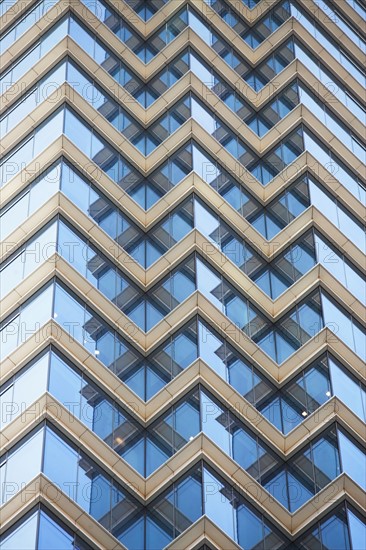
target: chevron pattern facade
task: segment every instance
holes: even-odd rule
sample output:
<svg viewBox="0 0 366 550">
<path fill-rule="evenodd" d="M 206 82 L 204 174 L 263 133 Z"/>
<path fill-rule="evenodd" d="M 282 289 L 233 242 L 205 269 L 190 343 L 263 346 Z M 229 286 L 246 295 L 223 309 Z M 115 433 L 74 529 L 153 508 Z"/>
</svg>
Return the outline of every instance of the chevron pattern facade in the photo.
<svg viewBox="0 0 366 550">
<path fill-rule="evenodd" d="M 249 550 L 298 549 L 361 550 L 366 548 L 365 497 L 366 344 L 365 225 L 365 84 L 366 12 L 360 0 L 1 0 L 0 95 L 1 444 L 1 549 Z"/>
</svg>

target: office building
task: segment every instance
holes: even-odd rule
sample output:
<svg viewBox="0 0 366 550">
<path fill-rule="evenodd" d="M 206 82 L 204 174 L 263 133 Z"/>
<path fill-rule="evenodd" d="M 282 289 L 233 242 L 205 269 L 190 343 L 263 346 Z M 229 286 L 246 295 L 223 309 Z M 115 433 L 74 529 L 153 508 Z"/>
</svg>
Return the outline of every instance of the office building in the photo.
<svg viewBox="0 0 366 550">
<path fill-rule="evenodd" d="M 360 0 L 1 0 L 0 122 L 1 292 L 1 549 L 258 550 L 306 549 L 359 550 L 366 548 L 365 499 L 366 336 L 365 301 L 365 8 Z"/>
</svg>

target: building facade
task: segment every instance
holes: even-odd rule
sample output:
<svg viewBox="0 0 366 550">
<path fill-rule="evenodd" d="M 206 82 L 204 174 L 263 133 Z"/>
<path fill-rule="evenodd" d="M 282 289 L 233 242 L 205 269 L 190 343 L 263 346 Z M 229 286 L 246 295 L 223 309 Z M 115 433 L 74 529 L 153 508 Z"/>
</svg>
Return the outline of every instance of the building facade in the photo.
<svg viewBox="0 0 366 550">
<path fill-rule="evenodd" d="M 1 35 L 0 111 L 1 347 L 1 549 L 258 550 L 363 550 L 366 546 L 365 499 L 366 480 L 365 433 L 366 408 L 365 229 L 365 9 L 360 0 L 4 0 L 0 1 Z"/>
</svg>

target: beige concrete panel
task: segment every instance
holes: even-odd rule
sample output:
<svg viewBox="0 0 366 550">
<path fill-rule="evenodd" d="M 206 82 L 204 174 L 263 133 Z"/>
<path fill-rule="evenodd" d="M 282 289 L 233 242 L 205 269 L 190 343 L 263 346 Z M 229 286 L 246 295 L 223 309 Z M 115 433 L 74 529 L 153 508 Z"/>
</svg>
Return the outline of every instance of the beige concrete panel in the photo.
<svg viewBox="0 0 366 550">
<path fill-rule="evenodd" d="M 241 548 L 236 544 L 234 540 L 229 537 L 224 533 L 205 516 L 203 516 L 187 529 L 178 537 L 171 542 L 166 548 L 166 550 L 180 550 L 184 548 L 188 550 L 199 550 L 204 544 L 208 544 L 210 549 L 215 550 L 223 549 L 238 550 Z"/>
<path fill-rule="evenodd" d="M 334 0 L 338 10 L 346 15 L 352 22 L 352 24 L 356 26 L 361 33 L 365 33 L 365 22 L 361 16 L 355 11 L 353 9 L 350 4 L 341 0 Z"/>
</svg>

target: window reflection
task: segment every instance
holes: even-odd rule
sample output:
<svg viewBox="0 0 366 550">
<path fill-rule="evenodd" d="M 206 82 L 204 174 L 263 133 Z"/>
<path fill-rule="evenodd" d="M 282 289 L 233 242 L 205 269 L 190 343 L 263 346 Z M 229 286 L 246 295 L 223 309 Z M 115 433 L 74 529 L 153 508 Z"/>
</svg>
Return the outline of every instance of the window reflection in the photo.
<svg viewBox="0 0 366 550">
<path fill-rule="evenodd" d="M 253 71 L 224 40 L 214 33 L 189 6 L 173 17 L 166 25 L 145 43 L 132 29 L 127 22 L 102 0 L 96 2 L 82 1 L 122 40 L 138 55 L 145 61 L 149 61 L 163 47 L 177 36 L 186 26 L 190 26 L 202 38 L 253 87 L 258 91 L 296 57 L 302 60 L 310 55 L 298 42 L 294 50 L 294 42 L 290 40 L 286 45 L 280 47 L 276 52 Z M 161 85 L 170 86 L 177 80 L 170 67 L 164 71 L 165 77 L 160 80 L 160 86 L 154 90 L 154 83 L 147 86 L 122 63 L 73 16 L 65 20 L 65 29 L 69 27 L 68 32 L 96 61 L 102 63 L 105 69 L 139 101 L 147 108 L 162 92 Z M 291 14 L 298 18 L 313 35 L 325 42 L 329 51 L 358 79 L 363 79 L 358 68 L 326 34 L 324 30 L 319 31 L 320 27 L 309 21 L 304 11 L 286 0 L 269 12 L 267 16 L 246 34 L 235 15 L 226 16 L 227 12 L 224 1 L 210 3 L 225 19 L 231 25 L 253 46 L 264 39 Z M 53 46 L 61 38 L 56 25 L 35 48 L 34 53 L 27 54 L 28 65 L 33 55 L 35 61 L 41 54 L 41 50 L 45 51 Z M 18 79 L 27 66 L 21 62 L 5 75 L 4 85 Z M 349 94 L 342 89 L 341 99 L 349 108 L 358 110 L 358 115 L 361 111 L 357 101 L 352 100 Z M 305 66 L 310 67 L 315 63 L 310 60 Z M 321 74 L 327 74 L 327 70 L 321 67 Z M 315 65 L 315 75 L 319 71 Z M 194 70 L 193 63 L 190 69 Z"/>
<path fill-rule="evenodd" d="M 3 35 L 0 41 L 0 52 L 3 53 L 30 28 L 56 4 L 57 0 L 42 0 L 41 2 L 37 2 L 35 7 L 32 7 L 24 16 L 17 20 L 15 24 Z M 12 1 L 6 0 L 3 4 L 3 7 L 6 3 L 8 10 Z M 0 16 L 2 15 L 2 11 L 0 7 Z"/>
<path fill-rule="evenodd" d="M 131 6 L 134 10 L 143 20 L 147 21 L 160 9 L 164 6 L 167 0 L 136 0 L 133 2 L 131 2 Z"/>
<path fill-rule="evenodd" d="M 344 502 L 333 511 L 320 521 L 303 536 L 298 539 L 297 544 L 300 549 L 304 549 L 316 548 L 321 545 L 332 550 L 338 550 L 340 547 L 346 550 L 356 550 L 363 547 L 366 536 L 366 526 L 364 521 L 359 514 L 348 502 Z"/>
<path fill-rule="evenodd" d="M 144 207 L 148 208 L 189 173 L 193 170 L 212 185 L 221 169 L 210 157 L 193 144 L 189 144 L 179 151 L 153 174 L 147 184 L 140 174 L 118 153 L 68 107 L 54 115 L 34 131 L 16 150 L 9 153 L 1 164 L 3 185 L 7 182 L 46 147 L 51 121 L 55 129 L 54 138 L 64 133 L 111 178 Z M 122 108 L 114 123 L 136 146 L 141 147 L 144 153 L 148 153 L 189 117 L 196 117 L 200 123 L 258 180 L 265 186 L 307 149 L 327 170 L 330 162 L 335 162 L 337 179 L 359 199 L 363 200 L 364 191 L 360 181 L 324 146 L 305 128 L 300 127 L 291 134 L 261 159 L 254 153 L 215 116 L 202 106 L 194 96 L 187 96 L 182 102 L 155 124 L 148 133 L 133 122 L 130 116 L 126 116 Z M 350 147 L 356 141 L 347 134 L 350 139 Z M 162 123 L 164 129 L 163 134 L 159 129 Z M 64 64 L 63 73 L 67 69 Z M 9 123 L 4 119 L 5 126 Z"/>
<path fill-rule="evenodd" d="M 27 549 L 32 550 L 91 550 L 91 547 L 78 536 L 71 531 L 60 519 L 53 514 L 45 506 L 41 505 L 34 508 L 20 520 L 9 530 L 4 533 L 0 540 L 1 548 L 7 550 Z"/>
<path fill-rule="evenodd" d="M 47 390 L 82 422 L 142 475 L 146 477 L 150 475 L 198 434 L 202 432 L 268 490 L 290 511 L 294 511 L 345 470 L 359 485 L 364 486 L 363 464 L 365 457 L 360 448 L 344 432 L 333 427 L 292 458 L 285 463 L 277 456 L 231 411 L 227 409 L 204 388 L 198 387 L 172 406 L 152 424 L 146 428 L 140 425 L 127 413 L 57 351 L 51 348 L 34 361 L 2 390 L 2 409 L 5 414 L 8 404 L 7 414 L 4 418 L 5 424 L 15 418 Z M 287 428 L 292 424 L 286 408 L 292 404 L 291 414 L 294 410 L 296 399 L 304 411 L 312 412 L 331 396 L 331 383 L 325 357 L 322 362 L 307 370 L 295 381 L 276 394 L 272 389 L 272 406 L 276 406 L 279 398 L 283 400 L 282 418 L 287 420 Z M 29 452 L 38 445 L 38 438 L 26 445 Z M 291 427 L 298 424 L 306 415 L 299 413 Z M 18 464 L 15 453 L 10 471 L 15 472 Z M 309 478 L 309 468 L 315 471 L 311 482 Z M 29 388 L 33 388 L 33 394 L 29 394 Z M 347 384 L 352 383 L 349 377 Z M 43 385 L 38 382 L 43 379 Z"/>
<path fill-rule="evenodd" d="M 324 28 L 301 7 L 297 2 L 285 0 L 276 4 L 272 9 L 268 10 L 260 20 L 250 27 L 244 23 L 240 24 L 240 20 L 235 11 L 230 9 L 230 6 L 223 0 L 205 0 L 252 48 L 256 48 L 260 44 L 272 33 L 291 17 L 295 17 L 304 28 L 325 47 L 330 54 L 338 61 L 342 62 L 343 50 Z M 317 0 L 316 4 L 325 15 L 333 22 L 363 51 L 365 51 L 366 43 L 333 5 L 329 0 Z M 350 62 L 350 66 L 348 70 L 363 84 L 362 73 L 354 62 Z M 251 9 L 260 1 L 258 0 L 241 0 Z"/>
<path fill-rule="evenodd" d="M 178 536 L 205 513 L 213 522 L 219 513 L 221 527 L 235 540 L 246 548 L 249 542 L 247 530 L 242 531 L 232 530 L 235 518 L 247 514 L 259 524 L 257 543 L 261 540 L 259 533 L 264 530 L 267 536 L 271 537 L 275 548 L 284 548 L 285 540 L 273 527 L 232 488 L 202 462 L 176 481 L 172 485 L 164 494 L 159 496 L 145 509 L 126 491 L 99 468 L 93 461 L 50 425 L 46 424 L 39 427 L 31 436 L 20 442 L 17 451 L 22 458 L 32 458 L 30 444 L 35 437 L 39 439 L 38 450 L 43 456 L 42 466 L 34 464 L 35 471 L 42 472 L 65 493 L 78 503 L 81 507 L 130 549 L 137 550 L 141 549 L 141 542 L 145 539 L 144 548 L 151 549 L 161 548 Z M 17 484 L 30 482 L 31 477 L 25 472 L 12 470 L 17 452 L 10 450 L 3 463 L 6 468 L 5 481 L 11 480 Z M 73 493 L 69 491 L 70 483 L 74 488 Z"/>
<path fill-rule="evenodd" d="M 132 321 L 144 330 L 149 330 L 197 289 L 235 324 L 238 330 L 258 344 L 275 361 L 280 364 L 300 347 L 313 337 L 325 326 L 336 334 L 355 352 L 364 358 L 365 350 L 365 331 L 359 322 L 334 301 L 323 291 L 315 291 L 273 324 L 219 274 L 211 268 L 197 255 L 189 258 L 174 270 L 146 294 L 134 289 L 127 280 L 114 269 L 114 275 L 117 286 L 117 294 L 113 301 Z M 118 357 L 125 354 L 126 350 L 119 337 L 96 315 L 77 300 L 61 285 L 57 283 L 53 314 L 59 324 L 110 368 L 118 372 Z M 30 319 L 38 301 L 31 297 L 11 318 L 4 320 L 1 331 L 3 358 L 24 342 L 51 317 L 53 288 L 50 284 L 46 289 L 49 296 L 44 302 L 37 319 L 36 326 Z M 103 293 L 104 276 L 97 278 L 99 288 Z M 94 276 L 89 264 L 86 276 L 93 280 Z M 42 300 L 42 290 L 37 299 Z M 107 288 L 113 290 L 108 282 Z M 86 266 L 83 259 L 82 267 Z M 94 252 L 92 257 L 95 262 Z"/>
<path fill-rule="evenodd" d="M 362 419 L 365 418 L 366 402 L 364 386 L 332 357 L 324 356 L 303 371 L 294 380 L 279 391 L 230 346 L 205 323 L 199 320 L 194 320 L 168 340 L 145 360 L 139 357 L 137 353 L 117 339 L 117 347 L 115 351 L 113 346 L 112 355 L 105 352 L 101 342 L 94 350 L 101 352 L 95 356 L 116 373 L 128 386 L 144 400 L 148 400 L 199 357 L 200 357 L 273 423 L 281 431 L 287 433 L 299 424 L 332 396 L 336 395 Z M 33 377 L 20 378 L 18 382 L 4 387 L 2 396 L 4 423 L 8 422 L 21 411 L 22 403 L 29 404 L 35 399 L 38 393 L 46 390 L 46 386 L 41 383 L 45 375 L 40 362 L 38 371 L 39 387 L 33 385 Z M 79 307 L 76 301 L 71 301 L 75 317 Z M 111 331 L 105 333 L 106 342 L 114 340 Z M 13 409 L 9 410 L 6 405 L 12 401 L 19 404 Z M 64 294 L 64 307 L 70 299 Z M 115 362 L 114 353 L 121 355 Z M 10 344 L 15 345 L 13 339 L 9 337 Z M 74 337 L 79 336 L 74 328 Z M 59 322 L 63 323 L 62 315 Z"/>
<path fill-rule="evenodd" d="M 47 509 L 42 505 L 30 511 L 27 515 L 17 522 L 11 530 L 4 533 L 1 542 L 3 550 L 13 550 L 24 547 L 25 541 L 31 550 L 39 549 L 46 550 L 53 550 L 57 548 L 68 549 L 89 550 L 89 546 L 79 537 L 75 535 L 57 518 Z M 318 548 L 322 543 L 330 550 L 339 550 L 341 540 L 343 550 L 357 550 L 363 547 L 366 534 L 366 528 L 365 523 L 358 512 L 347 502 L 343 502 L 335 510 L 319 521 L 307 532 L 292 543 L 298 548 L 303 549 Z M 143 517 L 131 527 L 127 527 L 123 535 L 123 541 L 127 548 L 136 550 L 145 547 L 151 549 L 163 548 L 172 538 L 172 532 L 168 526 L 168 520 L 164 518 L 164 528 L 156 515 L 152 512 L 147 515 L 145 523 Z M 240 505 L 238 531 L 239 544 L 245 543 L 244 548 L 253 548 L 253 544 L 260 543 L 263 525 L 259 514 L 247 503 Z M 271 548 L 278 548 L 278 534 L 265 524 L 266 542 L 269 540 L 272 544 Z M 215 477 L 209 477 L 210 471 L 206 468 L 204 474 L 211 484 L 219 482 Z M 146 545 L 144 546 L 144 522 L 146 526 Z M 209 550 L 208 546 L 204 545 L 199 550 Z M 225 517 L 221 514 L 221 523 Z M 37 520 L 40 526 L 37 532 Z"/>
</svg>

